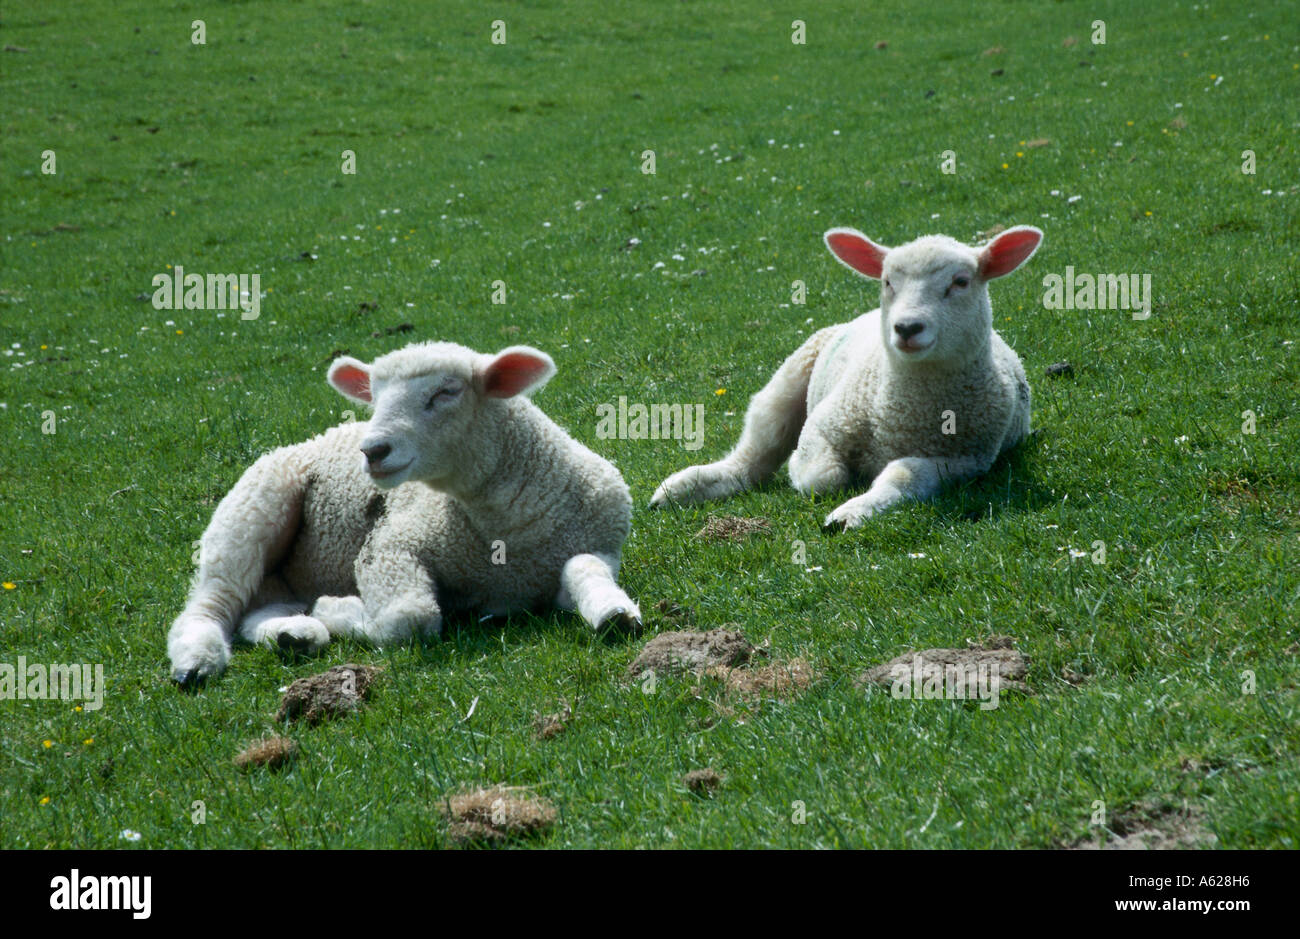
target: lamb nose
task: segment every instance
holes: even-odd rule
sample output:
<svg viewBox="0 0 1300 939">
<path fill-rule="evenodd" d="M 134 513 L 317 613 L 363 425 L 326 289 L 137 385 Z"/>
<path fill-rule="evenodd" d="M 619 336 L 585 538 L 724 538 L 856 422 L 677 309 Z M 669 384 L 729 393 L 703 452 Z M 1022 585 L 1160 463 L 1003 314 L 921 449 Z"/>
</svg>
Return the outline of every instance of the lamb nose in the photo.
<svg viewBox="0 0 1300 939">
<path fill-rule="evenodd" d="M 361 448 L 369 463 L 374 464 L 381 463 L 391 452 L 391 446 L 387 444 L 381 444 L 373 446 Z"/>
<path fill-rule="evenodd" d="M 919 322 L 899 322 L 894 324 L 894 330 L 902 339 L 908 339 L 922 331 L 924 328 L 924 324 Z"/>
</svg>

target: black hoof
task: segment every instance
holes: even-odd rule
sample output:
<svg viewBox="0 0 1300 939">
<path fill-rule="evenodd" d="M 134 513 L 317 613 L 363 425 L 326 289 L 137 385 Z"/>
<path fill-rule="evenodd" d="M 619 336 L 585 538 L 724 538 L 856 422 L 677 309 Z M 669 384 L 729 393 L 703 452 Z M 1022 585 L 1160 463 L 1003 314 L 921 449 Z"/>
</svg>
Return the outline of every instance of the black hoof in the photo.
<svg viewBox="0 0 1300 939">
<path fill-rule="evenodd" d="M 624 610 L 617 610 L 598 625 L 597 632 L 603 635 L 627 635 L 634 636 L 639 635 L 643 627 L 641 619 Z"/>
<path fill-rule="evenodd" d="M 278 647 L 282 650 L 294 653 L 305 653 L 311 650 L 311 644 L 309 640 L 292 636 L 286 633 L 281 633 L 277 638 Z"/>
<path fill-rule="evenodd" d="M 173 681 L 183 689 L 192 689 L 197 687 L 204 680 L 199 674 L 197 667 L 189 669 L 177 669 L 173 671 L 172 676 Z"/>
</svg>

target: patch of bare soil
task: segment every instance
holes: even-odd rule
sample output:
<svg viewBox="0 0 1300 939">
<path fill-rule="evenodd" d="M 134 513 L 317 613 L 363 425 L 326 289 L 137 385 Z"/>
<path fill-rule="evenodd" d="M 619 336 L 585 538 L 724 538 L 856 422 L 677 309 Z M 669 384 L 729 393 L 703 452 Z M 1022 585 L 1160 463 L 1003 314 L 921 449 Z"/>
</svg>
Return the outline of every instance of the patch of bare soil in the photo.
<svg viewBox="0 0 1300 939">
<path fill-rule="evenodd" d="M 705 632 L 686 631 L 662 633 L 649 640 L 636 659 L 627 667 L 628 678 L 635 678 L 650 670 L 658 674 L 702 673 L 713 666 L 735 666 L 747 663 L 756 650 L 739 632 L 722 628 Z"/>
<path fill-rule="evenodd" d="M 274 770 L 282 768 L 290 764 L 296 756 L 298 749 L 297 743 L 291 739 L 279 736 L 272 736 L 252 743 L 244 750 L 233 758 L 236 767 L 245 770 L 261 766 Z"/>
<path fill-rule="evenodd" d="M 690 771 L 683 776 L 683 784 L 694 793 L 703 795 L 719 788 L 722 782 L 722 777 L 717 771 L 710 767 Z"/>
<path fill-rule="evenodd" d="M 560 711 L 543 715 L 537 715 L 534 719 L 534 730 L 536 737 L 540 740 L 549 740 L 565 732 L 574 715 L 568 701 L 560 700 Z"/>
<path fill-rule="evenodd" d="M 1217 836 L 1204 825 L 1202 809 L 1195 806 L 1186 806 L 1181 808 L 1165 807 L 1157 809 L 1141 808 L 1117 815 L 1108 826 L 1100 829 L 1104 839 L 1085 838 L 1071 847 L 1075 850 L 1172 850 L 1212 848 L 1217 842 Z"/>
<path fill-rule="evenodd" d="M 322 673 L 296 680 L 287 689 L 276 716 L 277 720 L 305 719 L 309 724 L 316 724 L 324 719 L 344 715 L 356 710 L 367 696 L 370 687 L 383 668 L 348 663 L 342 666 L 335 666 Z"/>
<path fill-rule="evenodd" d="M 655 611 L 665 619 L 676 625 L 686 625 L 694 621 L 694 610 L 689 607 L 683 607 L 674 601 L 666 598 L 657 602 L 654 607 Z"/>
<path fill-rule="evenodd" d="M 491 844 L 538 835 L 551 827 L 556 820 L 557 810 L 545 799 L 532 795 L 517 787 L 496 786 L 450 796 L 441 808 L 449 821 L 449 835 L 456 844 Z"/>
<path fill-rule="evenodd" d="M 897 680 L 905 678 L 915 681 L 915 677 L 936 666 L 941 675 L 953 674 L 958 676 L 977 674 L 982 667 L 1000 679 L 1000 691 L 1012 690 L 1027 694 L 1034 693 L 1022 680 L 1027 675 L 1027 661 L 1021 653 L 1010 646 L 1011 637 L 992 637 L 985 646 L 976 645 L 965 649 L 938 648 L 906 653 L 862 673 L 855 681 L 861 687 L 871 684 L 892 688 Z"/>
<path fill-rule="evenodd" d="M 771 522 L 763 517 L 751 518 L 728 516 L 710 516 L 704 526 L 693 537 L 706 540 L 740 542 L 756 534 L 769 534 L 771 530 Z"/>
<path fill-rule="evenodd" d="M 774 699 L 781 700 L 795 696 L 807 688 L 816 676 L 810 664 L 802 658 L 796 658 L 786 662 L 775 662 L 759 668 L 734 668 L 726 666 L 714 666 L 705 673 L 724 682 L 728 696 L 752 699 Z"/>
</svg>

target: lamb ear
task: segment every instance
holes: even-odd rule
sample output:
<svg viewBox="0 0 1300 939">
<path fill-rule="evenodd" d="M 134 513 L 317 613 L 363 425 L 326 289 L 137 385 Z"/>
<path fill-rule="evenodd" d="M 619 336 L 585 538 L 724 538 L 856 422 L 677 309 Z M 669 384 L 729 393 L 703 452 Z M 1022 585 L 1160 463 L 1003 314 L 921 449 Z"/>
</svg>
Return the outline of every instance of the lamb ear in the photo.
<svg viewBox="0 0 1300 939">
<path fill-rule="evenodd" d="M 1016 226 L 1001 233 L 979 252 L 979 275 L 986 280 L 1004 276 L 1014 271 L 1035 253 L 1043 237 L 1042 231 L 1032 226 Z"/>
<path fill-rule="evenodd" d="M 342 356 L 333 362 L 327 373 L 327 381 L 336 390 L 349 399 L 366 404 L 372 403 L 369 366 L 360 361 L 348 356 Z"/>
<path fill-rule="evenodd" d="M 879 279 L 882 275 L 884 259 L 890 249 L 875 243 L 861 232 L 851 228 L 833 228 L 824 233 L 824 241 L 831 252 L 841 263 L 858 273 L 870 278 Z"/>
<path fill-rule="evenodd" d="M 483 394 L 488 397 L 505 398 L 538 390 L 556 373 L 556 367 L 550 356 L 536 349 L 526 346 L 513 346 L 501 351 L 483 365 L 477 377 Z"/>
</svg>

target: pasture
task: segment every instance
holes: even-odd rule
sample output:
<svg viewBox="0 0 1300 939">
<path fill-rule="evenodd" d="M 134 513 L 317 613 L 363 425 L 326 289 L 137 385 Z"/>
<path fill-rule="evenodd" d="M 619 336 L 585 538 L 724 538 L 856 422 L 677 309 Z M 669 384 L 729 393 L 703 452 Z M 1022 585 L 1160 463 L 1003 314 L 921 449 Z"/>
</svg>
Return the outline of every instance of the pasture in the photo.
<svg viewBox="0 0 1300 939">
<path fill-rule="evenodd" d="M 0 142 L 0 663 L 102 663 L 107 687 L 101 709 L 70 700 L 0 699 L 0 847 L 439 847 L 449 843 L 438 807 L 453 792 L 496 784 L 528 787 L 559 810 L 540 847 L 1058 847 L 1176 815 L 1218 848 L 1300 847 L 1298 332 L 1300 33 L 1291 3 L 983 3 L 984 17 L 950 16 L 941 2 L 498 3 L 49 3 L 8 9 L 0 26 L 3 138 Z M 428 338 L 490 351 L 525 342 L 551 354 L 560 370 L 535 403 L 623 472 L 637 503 L 619 581 L 646 613 L 645 637 L 598 637 L 565 612 L 450 623 L 441 641 L 381 650 L 337 642 L 313 660 L 240 646 L 226 674 L 189 694 L 169 682 L 164 638 L 193 574 L 192 551 L 217 502 L 259 453 L 319 433 L 356 409 L 324 384 L 325 368 L 341 352 L 365 359 Z M 650 512 L 649 496 L 668 473 L 725 454 L 739 433 L 747 400 L 807 334 L 876 307 L 879 287 L 844 271 L 820 242 L 827 227 L 853 225 L 888 246 L 937 232 L 968 241 L 1014 223 L 1041 227 L 1045 243 L 1024 269 L 991 285 L 995 326 L 1026 364 L 1036 434 L 980 480 L 834 535 L 819 522 L 843 497 L 801 498 L 785 477 L 720 504 Z M 806 659 L 814 680 L 781 700 L 736 699 L 713 678 L 659 677 L 651 694 L 623 673 L 650 635 L 732 625 L 779 662 Z M 853 681 L 865 669 L 916 649 L 962 646 L 1008 635 L 1029 660 L 1029 695 L 1005 694 L 993 711 L 962 701 L 902 701 Z M 346 661 L 385 666 L 363 711 L 314 728 L 274 722 L 283 687 Z M 259 275 L 259 311 L 156 308 L 154 278 L 175 271 Z M 1046 276 L 1150 275 L 1151 310 L 1048 308 Z M 609 436 L 600 421 L 620 404 L 702 406 L 699 441 Z M 299 742 L 298 760 L 280 772 L 238 770 L 234 754 L 274 730 Z M 734 543 L 695 538 L 711 516 L 766 517 L 771 529 Z M 539 740 L 533 719 L 570 705 L 565 732 Z M 682 776 L 709 766 L 723 778 L 711 795 L 689 791 Z"/>
</svg>

